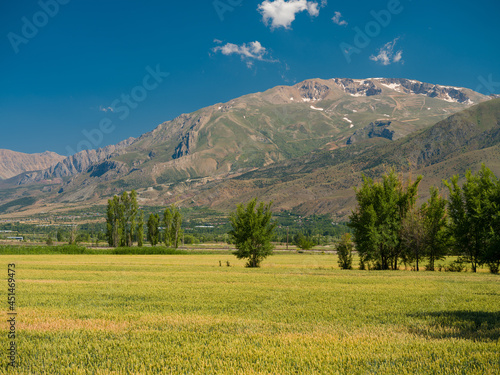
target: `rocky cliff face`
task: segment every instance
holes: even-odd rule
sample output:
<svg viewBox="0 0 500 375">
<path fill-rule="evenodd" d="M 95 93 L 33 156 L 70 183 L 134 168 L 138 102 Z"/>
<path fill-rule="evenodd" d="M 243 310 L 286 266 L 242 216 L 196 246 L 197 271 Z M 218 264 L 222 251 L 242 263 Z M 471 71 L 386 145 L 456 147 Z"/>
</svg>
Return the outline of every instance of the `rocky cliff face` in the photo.
<svg viewBox="0 0 500 375">
<path fill-rule="evenodd" d="M 456 103 L 466 105 L 471 105 L 479 103 L 488 99 L 485 96 L 465 88 L 425 83 L 415 80 L 395 78 L 370 78 L 364 79 L 335 78 L 327 80 L 307 80 L 291 87 L 281 86 L 273 98 L 274 104 L 296 102 L 299 95 L 304 102 L 316 101 L 315 102 L 327 99 L 335 99 L 339 93 L 347 94 L 352 97 L 372 97 L 388 95 L 404 95 L 406 94 L 424 96 L 438 99 L 452 103 Z"/>
<path fill-rule="evenodd" d="M 421 95 L 450 102 L 472 105 L 484 101 L 484 97 L 479 95 L 471 90 L 463 88 L 457 87 L 439 85 L 426 83 L 414 80 L 394 78 L 378 78 L 358 79 L 337 78 L 330 80 L 346 93 L 352 96 L 373 96 L 383 94 L 383 89 L 389 89 L 402 94 L 408 94 Z"/>
<path fill-rule="evenodd" d="M 359 141 L 371 138 L 377 138 L 375 137 L 384 138 L 390 140 L 394 140 L 395 138 L 396 131 L 391 128 L 391 121 L 375 121 L 377 122 L 372 122 L 367 126 L 354 132 L 354 134 L 347 139 L 346 144 L 349 145 Z"/>
<path fill-rule="evenodd" d="M 353 96 L 369 96 L 380 95 L 383 91 L 378 87 L 375 84 L 371 79 L 360 80 L 348 79 L 343 79 L 335 78 L 333 80 L 337 86 L 338 86 L 342 89 L 347 93 Z"/>
<path fill-rule="evenodd" d="M 59 155 L 53 152 L 49 152 L 47 151 L 43 153 L 33 154 L 28 154 L 16 152 L 8 150 L 0 149 L 0 179 L 7 179 L 24 172 L 49 168 L 59 162 L 64 160 L 64 156 Z"/>
<path fill-rule="evenodd" d="M 324 99 L 327 96 L 331 89 L 327 86 L 318 82 L 312 81 L 307 81 L 302 83 L 297 86 L 300 95 L 304 101 L 316 101 Z"/>
<path fill-rule="evenodd" d="M 449 102 L 453 102 L 465 104 L 471 104 L 474 102 L 467 93 L 466 89 L 448 86 L 436 85 L 421 82 L 413 80 L 403 79 L 392 79 L 377 79 L 381 84 L 398 92 L 405 93 L 409 93 L 428 96 L 428 97 L 441 99 Z"/>
<path fill-rule="evenodd" d="M 132 144 L 135 139 L 134 138 L 130 138 L 115 145 L 111 145 L 95 150 L 85 150 L 71 156 L 65 158 L 49 168 L 23 174 L 16 177 L 17 181 L 16 181 L 19 185 L 47 180 L 51 180 L 57 178 L 72 176 L 79 173 L 86 172 L 94 165 L 118 155 L 125 150 L 125 148 Z"/>
</svg>

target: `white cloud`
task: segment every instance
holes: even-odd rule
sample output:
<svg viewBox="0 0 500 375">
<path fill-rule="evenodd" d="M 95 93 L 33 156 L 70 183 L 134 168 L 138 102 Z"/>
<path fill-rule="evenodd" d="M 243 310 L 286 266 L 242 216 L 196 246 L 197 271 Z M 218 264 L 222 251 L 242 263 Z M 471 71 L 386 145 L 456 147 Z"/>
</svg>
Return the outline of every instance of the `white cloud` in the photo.
<svg viewBox="0 0 500 375">
<path fill-rule="evenodd" d="M 326 1 L 321 1 L 321 6 L 317 3 L 313 1 L 301 0 L 291 0 L 287 1 L 283 0 L 266 0 L 258 6 L 258 11 L 262 14 L 264 23 L 268 25 L 271 19 L 271 29 L 281 27 L 290 28 L 291 24 L 295 19 L 296 14 L 306 10 L 310 15 L 315 17 L 319 15 L 319 8 L 326 5 Z"/>
<path fill-rule="evenodd" d="M 114 109 L 111 107 L 105 107 L 101 106 L 100 105 L 99 110 L 103 112 L 107 112 L 109 111 L 114 112 Z"/>
<path fill-rule="evenodd" d="M 400 62 L 403 63 L 402 58 L 403 51 L 401 50 L 394 52 L 394 48 L 399 38 L 396 38 L 392 41 L 387 43 L 381 48 L 379 50 L 377 55 L 371 55 L 370 58 L 372 61 L 379 62 L 383 65 L 389 65 L 392 63 L 396 63 Z"/>
<path fill-rule="evenodd" d="M 333 22 L 337 24 L 338 25 L 343 26 L 348 24 L 345 20 L 341 20 L 342 16 L 342 14 L 341 13 L 336 11 L 334 17 L 332 18 Z"/>
<path fill-rule="evenodd" d="M 267 49 L 260 44 L 262 43 L 255 41 L 247 44 L 245 42 L 241 45 L 237 45 L 232 43 L 228 43 L 222 46 L 213 47 L 212 51 L 215 53 L 220 52 L 224 55 L 230 55 L 235 54 L 240 56 L 243 62 L 244 60 L 248 67 L 252 67 L 255 60 L 259 61 L 274 62 L 278 61 L 271 59 L 265 57 L 268 53 Z"/>
</svg>

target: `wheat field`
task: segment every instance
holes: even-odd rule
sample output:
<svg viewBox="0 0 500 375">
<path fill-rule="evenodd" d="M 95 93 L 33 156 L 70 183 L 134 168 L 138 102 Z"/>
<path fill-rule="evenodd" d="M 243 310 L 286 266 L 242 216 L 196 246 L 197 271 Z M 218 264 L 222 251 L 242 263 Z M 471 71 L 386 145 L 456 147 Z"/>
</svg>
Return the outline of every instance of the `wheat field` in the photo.
<svg viewBox="0 0 500 375">
<path fill-rule="evenodd" d="M 6 369 L 7 355 L 3 355 L 1 373 L 39 374 L 387 374 L 500 374 L 500 278 L 485 272 L 473 273 L 338 270 L 336 256 L 325 254 L 280 254 L 268 258 L 260 269 L 248 269 L 230 254 L 199 255 L 1 255 L 0 260 L 7 276 L 7 264 L 16 263 L 17 369 Z M 7 277 L 0 300 L 7 301 Z M 3 333 L 2 344 L 7 352 L 9 341 Z M 3 311 L 9 307 L 5 301 Z"/>
</svg>

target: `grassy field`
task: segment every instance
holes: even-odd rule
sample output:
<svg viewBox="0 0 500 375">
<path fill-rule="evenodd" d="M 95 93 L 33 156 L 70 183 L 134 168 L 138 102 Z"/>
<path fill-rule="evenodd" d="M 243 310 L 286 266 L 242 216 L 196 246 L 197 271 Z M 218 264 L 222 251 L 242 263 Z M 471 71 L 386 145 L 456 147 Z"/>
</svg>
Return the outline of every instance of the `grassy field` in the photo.
<svg viewBox="0 0 500 375">
<path fill-rule="evenodd" d="M 6 276 L 8 263 L 16 262 L 18 374 L 152 374 L 156 373 L 197 374 L 227 373 L 232 374 L 375 374 L 500 374 L 500 277 L 488 274 L 394 271 L 341 271 L 336 266 L 336 256 L 325 254 L 281 254 L 268 258 L 261 269 L 246 269 L 243 262 L 228 254 L 205 255 L 0 255 L 0 262 Z M 0 297 L 7 312 L 7 279 Z M 7 333 L 1 335 L 3 354 L 8 350 Z M 2 354 L 1 373 L 5 373 L 6 355 Z M 9 327 L 4 320 L 5 333 Z"/>
</svg>

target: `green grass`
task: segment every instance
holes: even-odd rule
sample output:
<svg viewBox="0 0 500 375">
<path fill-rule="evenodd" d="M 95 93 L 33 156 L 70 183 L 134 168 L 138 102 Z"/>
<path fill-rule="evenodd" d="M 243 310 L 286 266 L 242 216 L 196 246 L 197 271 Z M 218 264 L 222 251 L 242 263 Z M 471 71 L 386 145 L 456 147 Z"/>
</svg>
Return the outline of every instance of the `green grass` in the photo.
<svg viewBox="0 0 500 375">
<path fill-rule="evenodd" d="M 188 254 L 188 252 L 183 250 L 173 249 L 161 246 L 151 247 L 129 247 L 107 248 L 90 248 L 82 246 L 74 245 L 45 246 L 41 245 L 26 246 L 5 245 L 0 245 L 0 255 L 43 255 L 58 254 L 73 255 L 77 254 L 81 255 L 85 254 L 90 255 L 112 255 L 110 254 L 119 255 L 170 255 L 174 254 L 178 255 L 183 254 Z"/>
<path fill-rule="evenodd" d="M 0 255 L 1 267 L 6 273 L 7 263 L 16 262 L 19 374 L 126 374 L 183 373 L 206 374 L 218 373 L 239 374 L 371 374 L 497 374 L 500 370 L 500 278 L 489 274 L 394 271 L 341 271 L 336 266 L 337 256 L 300 254 L 276 255 L 267 259 L 260 269 L 244 269 L 244 263 L 227 254 L 212 255 Z M 7 280 L 0 296 L 6 310 Z M 2 335 L 1 347 L 7 348 L 7 335 Z"/>
</svg>

